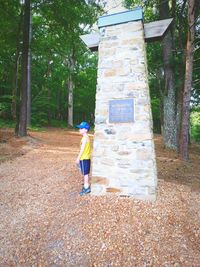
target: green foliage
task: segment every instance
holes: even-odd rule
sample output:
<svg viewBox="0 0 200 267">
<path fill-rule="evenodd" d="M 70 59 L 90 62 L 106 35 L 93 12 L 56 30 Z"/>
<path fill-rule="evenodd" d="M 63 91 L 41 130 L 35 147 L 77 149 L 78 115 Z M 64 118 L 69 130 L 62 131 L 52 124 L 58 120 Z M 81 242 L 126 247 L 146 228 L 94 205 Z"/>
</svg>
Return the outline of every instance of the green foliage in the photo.
<svg viewBox="0 0 200 267">
<path fill-rule="evenodd" d="M 151 98 L 151 106 L 152 110 L 153 124 L 153 129 L 154 133 L 161 133 L 161 118 L 160 109 L 161 111 L 160 104 L 160 100 L 157 98 Z"/>
<path fill-rule="evenodd" d="M 85 1 L 79 0 L 52 0 L 48 1 L 34 0 L 32 3 L 32 32 L 31 53 L 32 57 L 31 68 L 31 85 L 32 93 L 31 100 L 32 104 L 31 113 L 32 125 L 50 125 L 59 126 L 59 120 L 61 126 L 64 127 L 67 120 L 68 96 L 68 88 L 67 86 L 70 72 L 72 75 L 75 88 L 74 97 L 74 112 L 75 120 L 78 120 L 82 117 L 90 118 L 90 113 L 94 113 L 95 92 L 96 82 L 96 56 L 92 56 L 86 49 L 81 40 L 80 35 L 86 33 L 96 20 L 100 9 L 96 4 L 87 5 Z M 1 25 L 0 40 L 1 49 L 0 54 L 0 117 L 6 119 L 11 118 L 11 107 L 13 96 L 13 89 L 17 83 L 18 96 L 20 89 L 20 74 L 22 34 L 21 23 L 21 11 L 23 8 L 19 1 L 15 1 L 0 0 L 1 15 L 0 20 Z M 75 62 L 75 66 L 73 70 L 70 69 L 70 58 L 73 52 Z M 18 60 L 18 70 L 16 78 L 16 60 Z M 19 51 L 19 58 L 15 57 Z"/>
<path fill-rule="evenodd" d="M 0 128 L 14 128 L 15 126 L 15 122 L 13 120 L 9 120 L 1 119 L 0 117 Z"/>
<path fill-rule="evenodd" d="M 192 110 L 190 117 L 191 127 L 190 126 L 191 134 L 191 139 L 199 143 L 200 143 L 200 107 L 198 108 L 196 108 Z"/>
<path fill-rule="evenodd" d="M 86 120 L 91 122 L 92 118 L 91 117 L 93 113 L 94 115 L 95 105 L 96 84 L 97 74 L 97 58 L 95 54 L 87 58 L 88 64 L 87 62 L 88 66 L 86 69 L 80 69 L 77 76 L 75 92 L 74 93 L 74 111 L 75 109 L 74 118 L 76 124 L 83 120 Z M 88 52 L 84 55 L 87 56 Z"/>
<path fill-rule="evenodd" d="M 3 119 L 0 118 L 0 128 L 14 128 L 15 126 L 15 122 L 11 120 L 7 120 Z"/>
<path fill-rule="evenodd" d="M 11 120 L 0 119 L 0 128 L 15 128 L 15 121 Z M 45 128 L 37 124 L 32 124 L 29 128 L 28 126 L 28 130 L 35 131 L 45 131 Z M 52 126 L 64 128 L 66 127 L 66 123 L 62 121 L 60 125 L 60 121 L 55 121 Z"/>
<path fill-rule="evenodd" d="M 51 122 L 51 126 L 53 127 L 57 127 L 65 129 L 66 127 L 67 129 L 67 122 L 65 121 L 56 120 L 52 120 Z"/>
</svg>

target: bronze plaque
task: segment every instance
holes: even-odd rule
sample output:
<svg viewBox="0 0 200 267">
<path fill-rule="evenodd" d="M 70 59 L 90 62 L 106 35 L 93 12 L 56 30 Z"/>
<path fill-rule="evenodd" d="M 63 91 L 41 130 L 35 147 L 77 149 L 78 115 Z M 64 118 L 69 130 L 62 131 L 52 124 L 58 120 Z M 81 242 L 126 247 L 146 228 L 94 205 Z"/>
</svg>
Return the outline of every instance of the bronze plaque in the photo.
<svg viewBox="0 0 200 267">
<path fill-rule="evenodd" d="M 134 100 L 132 99 L 125 99 L 123 100 L 110 100 L 109 103 L 109 122 L 112 123 L 121 123 L 134 122 Z"/>
</svg>

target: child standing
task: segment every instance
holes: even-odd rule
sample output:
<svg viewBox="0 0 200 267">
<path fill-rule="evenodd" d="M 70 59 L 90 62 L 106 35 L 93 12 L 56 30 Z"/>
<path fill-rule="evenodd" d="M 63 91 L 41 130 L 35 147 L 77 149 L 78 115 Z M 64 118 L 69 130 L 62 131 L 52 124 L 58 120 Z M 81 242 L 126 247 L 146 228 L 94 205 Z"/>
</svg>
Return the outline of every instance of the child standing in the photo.
<svg viewBox="0 0 200 267">
<path fill-rule="evenodd" d="M 82 121 L 79 125 L 76 125 L 77 129 L 78 127 L 79 129 L 80 134 L 82 134 L 81 145 L 80 151 L 76 160 L 76 164 L 78 165 L 79 163 L 81 170 L 81 171 L 84 177 L 84 185 L 80 194 L 82 196 L 91 192 L 91 190 L 89 182 L 90 164 L 91 164 L 90 160 L 91 156 L 91 149 L 90 140 L 88 134 L 89 128 L 90 130 L 90 125 L 86 122 Z"/>
</svg>

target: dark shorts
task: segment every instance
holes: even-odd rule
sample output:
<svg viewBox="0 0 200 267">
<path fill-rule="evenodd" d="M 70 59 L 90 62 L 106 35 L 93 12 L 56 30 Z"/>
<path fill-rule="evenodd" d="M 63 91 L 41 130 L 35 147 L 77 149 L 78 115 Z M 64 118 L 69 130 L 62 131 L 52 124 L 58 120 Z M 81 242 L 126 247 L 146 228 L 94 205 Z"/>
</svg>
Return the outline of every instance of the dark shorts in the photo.
<svg viewBox="0 0 200 267">
<path fill-rule="evenodd" d="M 87 160 L 80 160 L 80 165 L 81 171 L 83 175 L 86 175 L 90 173 L 90 159 L 85 159 Z"/>
</svg>

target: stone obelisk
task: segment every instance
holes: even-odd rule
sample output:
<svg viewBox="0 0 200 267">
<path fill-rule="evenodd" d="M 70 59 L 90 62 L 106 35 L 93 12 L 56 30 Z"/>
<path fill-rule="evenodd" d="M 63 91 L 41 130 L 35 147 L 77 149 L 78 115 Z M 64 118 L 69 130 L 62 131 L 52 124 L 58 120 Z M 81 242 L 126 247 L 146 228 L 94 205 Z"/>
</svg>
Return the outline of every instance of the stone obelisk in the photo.
<svg viewBox="0 0 200 267">
<path fill-rule="evenodd" d="M 140 8 L 133 11 L 127 11 L 121 4 L 122 0 L 111 0 L 106 3 L 105 7 L 106 15 L 99 19 L 99 24 L 101 35 L 99 46 L 98 75 L 96 96 L 95 127 L 92 166 L 92 194 L 97 195 L 109 194 L 113 193 L 126 196 L 131 196 L 138 199 L 155 200 L 156 196 L 157 177 L 155 155 L 152 128 L 152 121 L 148 80 L 147 66 L 143 25 L 143 18 Z"/>
</svg>

